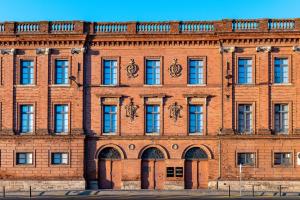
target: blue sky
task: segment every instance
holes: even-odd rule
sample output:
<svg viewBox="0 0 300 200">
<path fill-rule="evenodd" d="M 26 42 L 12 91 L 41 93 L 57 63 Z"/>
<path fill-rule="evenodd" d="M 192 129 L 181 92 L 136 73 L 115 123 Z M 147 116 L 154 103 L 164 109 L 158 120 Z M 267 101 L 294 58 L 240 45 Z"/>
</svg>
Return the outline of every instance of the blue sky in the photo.
<svg viewBox="0 0 300 200">
<path fill-rule="evenodd" d="M 300 0 L 104 0 L 15 0 L 2 0 L 0 6 L 0 21 L 29 21 L 52 20 L 74 20 L 97 21 L 153 21 L 176 20 L 212 20 L 232 18 L 293 18 L 300 17 Z"/>
</svg>

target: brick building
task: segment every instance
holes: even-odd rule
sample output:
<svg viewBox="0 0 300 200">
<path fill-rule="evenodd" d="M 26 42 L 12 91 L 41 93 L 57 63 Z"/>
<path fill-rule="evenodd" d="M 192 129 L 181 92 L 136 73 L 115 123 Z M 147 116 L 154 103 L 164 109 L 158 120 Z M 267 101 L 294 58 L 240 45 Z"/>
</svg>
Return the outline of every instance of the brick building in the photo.
<svg viewBox="0 0 300 200">
<path fill-rule="evenodd" d="M 257 20 L 228 20 L 205 22 L 156 22 L 94 23 L 78 21 L 60 22 L 0 22 L 0 185 L 4 185 L 9 189 L 27 189 L 29 185 L 39 189 L 81 189 L 85 188 L 116 189 L 178 189 L 217 188 L 238 187 L 240 177 L 239 166 L 242 165 L 242 178 L 244 187 L 255 185 L 261 189 L 275 189 L 280 184 L 287 186 L 290 190 L 300 189 L 300 122 L 300 83 L 298 78 L 300 71 L 300 19 L 261 19 Z"/>
</svg>

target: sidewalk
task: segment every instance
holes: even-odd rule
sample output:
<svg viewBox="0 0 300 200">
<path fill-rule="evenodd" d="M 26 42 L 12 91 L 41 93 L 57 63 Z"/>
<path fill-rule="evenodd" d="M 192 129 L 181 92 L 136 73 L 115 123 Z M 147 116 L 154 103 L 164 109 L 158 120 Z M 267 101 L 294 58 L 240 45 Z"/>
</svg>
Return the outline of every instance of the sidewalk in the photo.
<svg viewBox="0 0 300 200">
<path fill-rule="evenodd" d="M 121 190 L 88 190 L 76 191 L 72 190 L 56 191 L 36 191 L 35 192 L 33 188 L 31 195 L 32 197 L 36 198 L 38 197 L 42 198 L 47 197 L 47 198 L 52 197 L 56 198 L 59 197 L 61 198 L 66 197 L 111 197 L 149 197 L 153 196 L 158 197 L 180 197 L 184 198 L 193 197 L 203 197 L 205 196 L 209 198 L 214 197 L 222 198 L 229 197 L 228 191 L 212 190 L 175 190 L 177 191 L 165 190 L 160 191 L 158 190 L 125 190 L 127 191 Z M 28 191 L 26 192 L 6 192 L 5 196 L 8 198 L 24 198 L 30 196 L 30 192 Z M 256 197 L 280 197 L 279 192 L 255 192 L 254 195 Z M 292 197 L 299 197 L 300 193 L 294 193 L 290 192 L 288 193 L 282 192 L 281 196 Z M 247 197 L 253 197 L 252 191 L 242 191 L 242 196 Z M 231 191 L 230 194 L 231 197 L 240 197 L 240 191 Z M 0 198 L 3 197 L 3 193 L 0 193 Z"/>
</svg>

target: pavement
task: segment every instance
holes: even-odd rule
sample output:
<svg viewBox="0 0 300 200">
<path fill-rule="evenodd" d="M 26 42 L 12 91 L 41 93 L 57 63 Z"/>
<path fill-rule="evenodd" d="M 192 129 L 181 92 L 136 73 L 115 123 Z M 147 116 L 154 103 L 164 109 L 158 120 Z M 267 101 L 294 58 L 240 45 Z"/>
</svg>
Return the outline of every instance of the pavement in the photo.
<svg viewBox="0 0 300 200">
<path fill-rule="evenodd" d="M 152 200 L 156 199 L 161 200 L 168 200 L 175 199 L 173 200 L 192 199 L 210 199 L 208 200 L 217 199 L 244 199 L 242 200 L 251 199 L 296 199 L 300 200 L 300 193 L 293 193 L 291 192 L 287 193 L 283 192 L 281 195 L 277 192 L 255 192 L 253 197 L 252 191 L 242 191 L 242 197 L 239 191 L 231 191 L 229 198 L 228 191 L 212 190 L 182 190 L 170 191 L 162 190 L 164 191 L 154 190 L 135 190 L 131 191 L 111 190 L 94 190 L 70 191 L 64 190 L 66 191 L 32 191 L 31 198 L 29 191 L 25 192 L 6 192 L 5 199 L 52 199 L 90 199 L 113 200 L 134 200 L 138 199 L 145 200 Z M 0 199 L 3 199 L 3 193 L 0 193 Z"/>
</svg>

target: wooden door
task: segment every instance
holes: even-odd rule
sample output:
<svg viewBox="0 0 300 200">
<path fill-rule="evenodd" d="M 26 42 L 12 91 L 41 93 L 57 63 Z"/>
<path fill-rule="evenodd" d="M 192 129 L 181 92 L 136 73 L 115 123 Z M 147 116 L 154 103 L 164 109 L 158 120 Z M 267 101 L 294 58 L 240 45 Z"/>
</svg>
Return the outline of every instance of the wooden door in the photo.
<svg viewBox="0 0 300 200">
<path fill-rule="evenodd" d="M 99 188 L 102 189 L 121 189 L 121 161 L 119 160 L 100 160 L 99 163 Z"/>
<path fill-rule="evenodd" d="M 188 189 L 194 189 L 207 188 L 208 186 L 208 161 L 192 160 L 186 160 L 185 163 L 185 188 Z"/>
<path fill-rule="evenodd" d="M 142 189 L 163 189 L 164 187 L 164 180 L 165 172 L 164 174 L 165 168 L 164 161 L 162 160 L 142 160 L 141 175 L 141 185 Z"/>
</svg>

